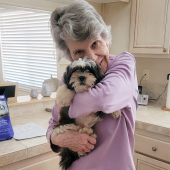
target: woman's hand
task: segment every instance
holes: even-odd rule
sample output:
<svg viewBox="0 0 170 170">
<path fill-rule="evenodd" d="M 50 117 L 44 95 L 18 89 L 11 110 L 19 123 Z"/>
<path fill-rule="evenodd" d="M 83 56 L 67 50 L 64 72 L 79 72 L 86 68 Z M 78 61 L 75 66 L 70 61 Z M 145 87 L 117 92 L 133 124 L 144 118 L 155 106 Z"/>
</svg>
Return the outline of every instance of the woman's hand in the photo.
<svg viewBox="0 0 170 170">
<path fill-rule="evenodd" d="M 77 131 L 70 130 L 66 130 L 64 133 L 57 135 L 54 133 L 51 134 L 51 142 L 55 145 L 57 145 L 61 147 L 65 147 L 70 148 L 70 149 L 75 151 L 80 152 L 83 154 L 84 154 L 91 151 L 93 148 L 94 150 L 94 146 L 96 143 L 96 139 L 84 133 L 80 133 Z"/>
</svg>

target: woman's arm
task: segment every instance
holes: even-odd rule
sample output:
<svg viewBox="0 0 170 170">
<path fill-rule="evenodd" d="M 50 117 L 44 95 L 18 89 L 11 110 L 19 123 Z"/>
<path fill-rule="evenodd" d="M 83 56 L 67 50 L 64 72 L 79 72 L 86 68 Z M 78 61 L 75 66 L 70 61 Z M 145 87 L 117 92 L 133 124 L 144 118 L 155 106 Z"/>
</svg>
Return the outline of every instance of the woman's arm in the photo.
<svg viewBox="0 0 170 170">
<path fill-rule="evenodd" d="M 57 125 L 58 121 L 58 110 L 59 108 L 57 104 L 56 105 L 56 101 L 52 111 L 52 117 L 49 121 L 49 125 L 46 133 L 46 137 L 48 141 L 50 144 L 52 150 L 57 153 L 58 151 L 59 153 L 59 146 L 53 144 L 51 140 L 51 135 L 53 132 L 53 128 Z"/>
<path fill-rule="evenodd" d="M 74 118 L 87 115 L 90 113 L 99 111 L 103 111 L 105 113 L 111 113 L 115 111 L 119 110 L 127 106 L 130 100 L 133 96 L 134 89 L 134 85 L 136 80 L 135 78 L 136 70 L 136 63 L 134 58 L 132 54 L 125 52 L 124 52 L 119 55 L 112 61 L 110 61 L 109 68 L 104 79 L 93 88 L 86 92 L 80 93 L 76 93 L 70 106 L 69 115 L 72 118 Z"/>
<path fill-rule="evenodd" d="M 94 146 L 96 143 L 96 139 L 87 135 L 87 134 L 80 133 L 76 131 L 66 131 L 65 133 L 57 135 L 53 131 L 54 126 L 57 125 L 58 121 L 58 114 L 60 109 L 58 105 L 55 102 L 55 104 L 52 111 L 52 117 L 49 122 L 49 126 L 46 135 L 47 139 L 51 146 L 51 148 L 53 151 L 58 153 L 61 146 L 62 147 L 66 147 L 71 149 L 75 151 L 82 152 L 80 153 L 85 154 L 86 152 L 90 152 L 94 147 Z"/>
</svg>

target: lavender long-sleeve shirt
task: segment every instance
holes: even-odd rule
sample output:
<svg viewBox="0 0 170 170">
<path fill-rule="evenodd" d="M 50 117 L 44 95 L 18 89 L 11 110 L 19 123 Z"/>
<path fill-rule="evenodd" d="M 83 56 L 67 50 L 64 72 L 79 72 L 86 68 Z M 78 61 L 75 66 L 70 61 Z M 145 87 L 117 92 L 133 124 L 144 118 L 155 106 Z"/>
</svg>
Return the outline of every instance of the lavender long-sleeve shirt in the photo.
<svg viewBox="0 0 170 170">
<path fill-rule="evenodd" d="M 95 132 L 97 135 L 97 142 L 94 149 L 91 153 L 86 156 L 82 157 L 78 160 L 73 163 L 69 169 L 70 170 L 136 170 L 133 162 L 134 142 L 135 118 L 136 118 L 137 102 L 138 91 L 136 73 L 136 63 L 133 55 L 127 52 L 123 52 L 117 56 L 111 55 L 109 59 L 109 64 L 107 70 L 105 74 L 105 78 L 93 88 L 86 92 L 76 94 L 70 106 L 69 115 L 72 118 L 74 118 L 87 115 L 92 112 L 102 111 L 105 113 L 103 121 L 95 125 Z M 50 143 L 50 136 L 53 130 L 53 126 L 57 124 L 58 115 L 57 110 L 58 107 L 56 103 L 52 112 L 52 117 L 49 122 L 49 127 L 47 131 L 47 138 Z M 114 119 L 108 114 L 120 109 L 122 110 L 122 114 L 118 119 Z M 52 144 L 51 143 L 51 147 L 54 152 L 58 152 L 59 147 Z"/>
</svg>

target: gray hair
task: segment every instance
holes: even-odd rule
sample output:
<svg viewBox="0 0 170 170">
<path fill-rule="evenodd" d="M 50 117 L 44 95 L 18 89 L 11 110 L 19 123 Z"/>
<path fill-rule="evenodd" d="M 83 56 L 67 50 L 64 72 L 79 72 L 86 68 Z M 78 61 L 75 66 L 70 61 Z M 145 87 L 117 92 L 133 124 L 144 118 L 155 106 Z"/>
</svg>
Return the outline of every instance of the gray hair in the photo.
<svg viewBox="0 0 170 170">
<path fill-rule="evenodd" d="M 92 6 L 87 2 L 83 0 L 76 1 L 69 5 L 56 8 L 54 12 L 52 13 L 50 21 L 51 23 L 51 31 L 53 39 L 55 43 L 57 52 L 58 52 L 59 58 L 63 58 L 63 57 L 69 60 L 71 60 L 71 58 L 69 50 L 66 43 L 66 40 L 73 40 L 79 42 L 85 41 L 90 39 L 91 38 L 95 38 L 99 36 L 100 35 L 110 46 L 111 44 L 111 27 L 106 25 L 103 20 L 102 18 Z"/>
</svg>

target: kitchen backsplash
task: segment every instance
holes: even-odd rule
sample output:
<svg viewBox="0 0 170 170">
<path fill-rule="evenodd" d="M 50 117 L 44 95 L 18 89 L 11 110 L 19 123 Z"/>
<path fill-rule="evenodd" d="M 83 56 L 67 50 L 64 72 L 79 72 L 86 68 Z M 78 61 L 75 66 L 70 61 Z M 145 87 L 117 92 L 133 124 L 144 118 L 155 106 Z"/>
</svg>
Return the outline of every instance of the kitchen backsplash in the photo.
<svg viewBox="0 0 170 170">
<path fill-rule="evenodd" d="M 149 100 L 149 102 L 151 102 L 153 103 L 154 102 L 163 106 L 167 105 L 166 104 L 167 92 L 167 87 L 166 90 L 165 89 L 166 84 L 152 83 L 151 82 L 147 83 L 143 82 L 142 84 L 141 82 L 142 88 L 142 94 L 146 94 L 149 95 L 149 99 L 156 99 L 160 96 L 158 95 L 161 95 L 159 99 L 157 100 L 159 101 Z M 164 93 L 163 94 L 164 89 L 165 91 Z"/>
</svg>

